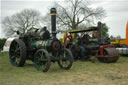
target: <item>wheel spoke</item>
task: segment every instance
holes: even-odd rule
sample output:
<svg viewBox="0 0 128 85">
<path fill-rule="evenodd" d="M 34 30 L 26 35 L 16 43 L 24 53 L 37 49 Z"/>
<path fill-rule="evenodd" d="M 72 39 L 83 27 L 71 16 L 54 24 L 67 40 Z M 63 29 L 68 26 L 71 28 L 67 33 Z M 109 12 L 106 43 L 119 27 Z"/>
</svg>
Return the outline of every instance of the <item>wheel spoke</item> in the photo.
<svg viewBox="0 0 128 85">
<path fill-rule="evenodd" d="M 15 62 L 14 60 L 14 64 L 17 64 L 16 60 Z"/>
<path fill-rule="evenodd" d="M 16 52 L 19 52 L 20 51 L 20 47 L 16 49 Z"/>
<path fill-rule="evenodd" d="M 61 55 L 59 56 L 62 61 L 64 59 L 63 55 Z"/>
<path fill-rule="evenodd" d="M 10 57 L 13 59 L 15 59 L 15 56 Z"/>
<path fill-rule="evenodd" d="M 13 49 L 9 50 L 14 53 L 16 51 Z"/>
</svg>

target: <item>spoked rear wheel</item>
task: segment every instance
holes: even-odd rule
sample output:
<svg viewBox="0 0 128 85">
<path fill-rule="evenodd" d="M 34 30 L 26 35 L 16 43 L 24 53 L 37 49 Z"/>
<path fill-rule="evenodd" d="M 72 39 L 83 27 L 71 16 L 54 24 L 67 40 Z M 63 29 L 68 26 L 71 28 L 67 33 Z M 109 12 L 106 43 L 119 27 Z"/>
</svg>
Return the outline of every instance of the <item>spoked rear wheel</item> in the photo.
<svg viewBox="0 0 128 85">
<path fill-rule="evenodd" d="M 16 40 L 13 40 L 10 46 L 9 52 L 9 56 L 11 64 L 15 66 L 23 66 L 25 64 L 26 56 L 26 48 L 25 44 L 22 40 L 18 39 L 14 39 Z"/>
<path fill-rule="evenodd" d="M 47 72 L 49 70 L 51 63 L 50 56 L 49 56 L 47 51 L 44 49 L 40 49 L 35 53 L 34 60 L 35 66 L 37 70 L 43 72 Z"/>
<path fill-rule="evenodd" d="M 69 52 L 71 51 L 65 48 L 61 49 L 63 50 L 60 50 L 59 54 L 58 52 L 58 57 L 60 57 L 60 61 L 59 59 L 58 64 L 60 67 L 60 68 L 65 69 L 70 69 L 73 63 L 73 57 L 71 52 Z"/>
</svg>

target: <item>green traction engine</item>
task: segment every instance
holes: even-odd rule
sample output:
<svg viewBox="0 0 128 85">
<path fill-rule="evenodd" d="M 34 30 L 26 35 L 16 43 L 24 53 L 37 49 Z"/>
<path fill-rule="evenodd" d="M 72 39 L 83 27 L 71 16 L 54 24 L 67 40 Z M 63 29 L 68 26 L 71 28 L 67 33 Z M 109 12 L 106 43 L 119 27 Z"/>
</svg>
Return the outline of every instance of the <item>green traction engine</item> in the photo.
<svg viewBox="0 0 128 85">
<path fill-rule="evenodd" d="M 46 31 L 41 33 L 46 33 L 44 34 L 46 35 L 40 36 L 41 32 L 41 30 L 34 29 L 36 30 L 33 32 L 22 34 L 17 31 L 17 35 L 18 34 L 21 36 L 17 39 L 14 39 L 11 44 L 10 47 L 9 51 L 9 55 L 10 61 L 13 66 L 21 67 L 24 66 L 26 60 L 30 60 L 33 61 L 37 70 L 43 72 L 47 72 L 49 69 L 52 61 L 53 62 L 57 62 L 60 68 L 65 69 L 70 69 L 73 63 L 73 57 L 71 51 L 67 49 L 62 47 L 61 43 L 56 37 L 56 10 L 55 8 L 51 8 L 50 12 L 51 16 L 51 37 L 48 31 L 45 26 L 44 28 L 42 29 Z"/>
</svg>

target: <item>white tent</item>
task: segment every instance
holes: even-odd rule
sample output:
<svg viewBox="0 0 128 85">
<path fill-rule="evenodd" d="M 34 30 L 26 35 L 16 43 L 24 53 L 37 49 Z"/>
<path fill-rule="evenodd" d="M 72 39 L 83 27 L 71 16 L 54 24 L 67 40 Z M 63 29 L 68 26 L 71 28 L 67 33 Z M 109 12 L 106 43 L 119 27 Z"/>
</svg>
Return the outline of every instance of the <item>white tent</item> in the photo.
<svg viewBox="0 0 128 85">
<path fill-rule="evenodd" d="M 3 52 L 8 52 L 9 50 L 10 45 L 13 40 L 17 38 L 8 38 L 5 43 L 3 47 Z"/>
</svg>

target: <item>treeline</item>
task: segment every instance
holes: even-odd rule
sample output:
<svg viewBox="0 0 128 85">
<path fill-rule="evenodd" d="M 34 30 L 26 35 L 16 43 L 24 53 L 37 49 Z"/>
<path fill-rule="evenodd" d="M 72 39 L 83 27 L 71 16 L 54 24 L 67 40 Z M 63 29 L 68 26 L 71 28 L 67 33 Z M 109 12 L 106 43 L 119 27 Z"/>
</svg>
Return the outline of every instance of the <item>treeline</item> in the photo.
<svg viewBox="0 0 128 85">
<path fill-rule="evenodd" d="M 6 39 L 4 38 L 2 39 L 0 39 L 0 51 L 3 50 L 3 47 L 5 43 Z"/>
</svg>

